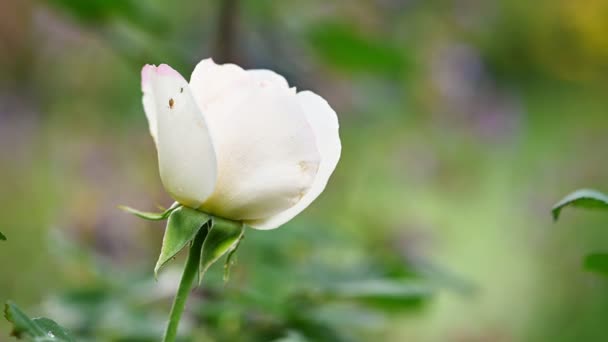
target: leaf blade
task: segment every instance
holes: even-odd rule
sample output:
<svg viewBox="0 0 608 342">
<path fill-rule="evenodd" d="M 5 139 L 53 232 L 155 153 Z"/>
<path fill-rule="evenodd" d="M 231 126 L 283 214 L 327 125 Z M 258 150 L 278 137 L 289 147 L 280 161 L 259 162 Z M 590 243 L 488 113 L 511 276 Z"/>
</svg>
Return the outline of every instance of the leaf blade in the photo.
<svg viewBox="0 0 608 342">
<path fill-rule="evenodd" d="M 13 324 L 13 328 L 12 335 L 18 338 L 27 337 L 34 341 L 57 342 L 75 342 L 75 340 L 67 329 L 61 326 L 53 320 L 44 317 L 31 319 L 12 302 L 8 301 L 5 305 L 4 313 L 7 320 Z"/>
<path fill-rule="evenodd" d="M 75 342 L 75 339 L 71 335 L 71 334 L 68 330 L 49 318 L 41 317 L 39 318 L 34 318 L 33 322 L 47 332 L 45 336 L 45 341 L 58 341 Z"/>
<path fill-rule="evenodd" d="M 4 233 L 0 232 L 0 240 L 5 241 L 7 240 L 6 236 L 2 234 Z"/>
<path fill-rule="evenodd" d="M 44 331 L 38 326 L 22 311 L 12 302 L 8 301 L 5 305 L 4 314 L 6 320 L 13 324 L 13 328 L 12 335 L 19 338 L 25 334 L 34 337 L 44 337 Z"/>
<path fill-rule="evenodd" d="M 569 206 L 593 209 L 601 209 L 608 210 L 608 195 L 593 189 L 579 189 L 569 194 L 552 207 L 552 215 L 555 222 L 559 219 L 562 209 Z"/>
<path fill-rule="evenodd" d="M 172 258 L 188 244 L 196 235 L 199 231 L 210 219 L 209 215 L 191 208 L 181 206 L 173 210 L 169 216 L 161 248 L 161 251 L 154 270 L 155 277 L 157 277 L 159 270 Z"/>
</svg>

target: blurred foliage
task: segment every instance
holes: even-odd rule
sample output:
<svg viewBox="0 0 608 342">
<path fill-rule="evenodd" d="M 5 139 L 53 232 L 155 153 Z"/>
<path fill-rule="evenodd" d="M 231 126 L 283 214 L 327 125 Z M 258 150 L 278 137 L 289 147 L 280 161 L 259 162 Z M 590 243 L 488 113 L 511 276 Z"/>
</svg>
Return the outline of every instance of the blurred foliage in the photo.
<svg viewBox="0 0 608 342">
<path fill-rule="evenodd" d="M 224 284 L 221 267 L 213 267 L 190 301 L 182 333 L 183 340 L 252 341 L 598 341 L 607 340 L 608 282 L 581 269 L 580 255 L 606 248 L 605 216 L 574 212 L 563 217 L 557 230 L 546 213 L 554 199 L 571 189 L 608 183 L 605 154 L 608 100 L 606 96 L 608 11 L 606 1 L 468 1 L 464 2 L 380 0 L 343 2 L 239 0 L 232 37 L 218 27 L 221 1 L 133 1 L 7 0 L 0 2 L 0 176 L 5 180 L 0 195 L 0 230 L 10 239 L 0 245 L 0 300 L 12 299 L 30 312 L 41 312 L 69 328 L 79 340 L 136 341 L 159 339 L 180 273 L 168 268 L 155 283 L 152 276 L 162 237 L 162 223 L 146 223 L 119 212 L 115 206 L 129 202 L 144 207 L 171 203 L 160 185 L 154 151 L 141 106 L 139 71 L 143 63 L 168 63 L 187 76 L 201 57 L 216 56 L 217 41 L 231 41 L 231 59 L 248 67 L 277 69 L 298 89 L 310 89 L 326 97 L 339 114 L 344 155 L 325 193 L 310 208 L 283 228 L 270 232 L 250 231 L 239 248 L 229 283 Z M 604 268 L 603 257 L 586 260 L 589 268 Z M 9 323 L 0 321 L 0 332 L 10 332 Z"/>
<path fill-rule="evenodd" d="M 131 0 L 91 0 L 87 1 L 71 0 L 49 0 L 50 4 L 59 9 L 64 10 L 83 24 L 92 26 L 108 24 L 115 20 L 123 20 L 130 23 L 144 31 L 153 34 L 162 34 L 167 28 L 162 17 L 159 13 L 152 11 L 147 7 L 145 2 L 139 2 Z"/>
<path fill-rule="evenodd" d="M 213 268 L 203 284 L 191 296 L 192 303 L 182 323 L 181 332 L 185 340 L 269 341 L 297 333 L 302 339 L 314 341 L 353 341 L 361 333 L 380 323 L 380 313 L 396 313 L 420 309 L 430 300 L 438 283 L 412 275 L 405 277 L 386 277 L 378 269 L 375 276 L 356 274 L 341 277 L 336 275 L 340 270 L 323 270 L 316 267 L 287 275 L 266 267 L 255 267 L 263 264 L 257 259 L 269 255 L 279 256 L 286 251 L 270 241 L 255 241 L 255 235 L 247 244 L 267 247 L 263 252 L 254 250 L 245 243 L 240 250 L 232 281 L 224 282 L 220 266 Z M 108 266 L 98 263 L 88 249 L 77 244 L 56 233 L 52 242 L 60 247 L 61 259 L 71 263 L 63 266 L 59 273 L 70 273 L 69 268 L 90 270 L 93 277 L 84 283 L 79 277 L 70 281 L 72 285 L 47 300 L 43 307 L 57 320 L 73 331 L 79 341 L 99 339 L 117 341 L 156 341 L 161 334 L 169 305 L 175 293 L 180 271 L 179 265 L 161 273 L 158 282 L 152 281 L 150 269 L 140 268 L 136 271 L 108 272 Z M 314 237 L 306 235 L 306 240 L 312 243 Z M 297 241 L 291 240 L 291 246 L 297 245 Z M 316 280 L 310 280 L 312 271 Z"/>
<path fill-rule="evenodd" d="M 596 190 L 586 189 L 580 189 L 569 194 L 560 201 L 553 207 L 552 214 L 555 221 L 559 220 L 560 214 L 562 209 L 569 206 L 590 209 L 597 209 L 608 210 L 608 196 L 605 194 Z M 593 253 L 586 256 L 583 263 L 585 268 L 590 271 L 606 275 L 608 275 L 608 254 L 604 253 Z"/>
<path fill-rule="evenodd" d="M 584 261 L 584 265 L 588 270 L 602 274 L 606 276 L 608 275 L 608 253 L 594 253 L 586 256 Z"/>
<path fill-rule="evenodd" d="M 5 318 L 14 325 L 11 335 L 21 339 L 25 339 L 36 342 L 73 342 L 74 340 L 69 331 L 59 325 L 55 322 L 47 318 L 37 318 L 31 319 L 12 302 L 8 302 L 5 306 Z"/>
<path fill-rule="evenodd" d="M 312 27 L 310 35 L 311 46 L 315 49 L 317 54 L 333 68 L 337 70 L 342 70 L 349 73 L 365 72 L 383 76 L 401 76 L 406 69 L 408 61 L 402 50 L 381 39 L 366 37 L 357 32 L 357 26 L 331 22 L 329 23 L 320 23 Z"/>
</svg>

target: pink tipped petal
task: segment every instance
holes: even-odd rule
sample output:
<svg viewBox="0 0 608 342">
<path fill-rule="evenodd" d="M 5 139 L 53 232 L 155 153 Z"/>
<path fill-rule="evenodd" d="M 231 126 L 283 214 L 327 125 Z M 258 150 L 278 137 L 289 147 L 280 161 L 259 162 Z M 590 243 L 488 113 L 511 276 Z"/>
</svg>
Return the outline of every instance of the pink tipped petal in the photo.
<svg viewBox="0 0 608 342">
<path fill-rule="evenodd" d="M 153 90 L 151 86 L 151 81 L 156 73 L 156 66 L 152 65 L 146 65 L 142 68 L 141 75 L 141 85 L 143 94 L 142 101 L 144 109 L 145 114 L 147 118 L 149 126 L 149 131 L 155 142 L 157 141 L 157 112 L 155 103 Z"/>
<path fill-rule="evenodd" d="M 157 74 L 159 75 L 171 77 L 180 79 L 184 79 L 182 75 L 178 72 L 166 64 L 160 64 L 156 69 Z"/>
<path fill-rule="evenodd" d="M 310 205 L 323 191 L 340 158 L 341 150 L 341 144 L 339 136 L 339 126 L 337 116 L 335 112 L 323 98 L 312 92 L 308 91 L 297 93 L 297 98 L 314 132 L 316 141 L 321 157 L 321 161 L 313 183 L 308 192 L 293 206 L 277 214 L 264 219 L 252 220 L 247 223 L 254 228 L 264 230 L 277 228 L 290 220 Z"/>
<path fill-rule="evenodd" d="M 146 64 L 142 69 L 141 74 L 141 83 L 142 89 L 146 88 L 147 87 L 149 83 L 151 78 L 151 74 L 155 73 L 156 67 L 153 65 Z"/>
</svg>

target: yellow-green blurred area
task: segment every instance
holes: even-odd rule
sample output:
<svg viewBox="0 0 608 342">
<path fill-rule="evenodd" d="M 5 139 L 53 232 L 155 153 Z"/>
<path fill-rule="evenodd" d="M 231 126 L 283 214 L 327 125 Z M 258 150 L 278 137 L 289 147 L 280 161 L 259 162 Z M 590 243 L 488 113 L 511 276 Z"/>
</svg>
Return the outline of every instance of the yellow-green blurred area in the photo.
<svg viewBox="0 0 608 342">
<path fill-rule="evenodd" d="M 324 194 L 297 218 L 276 231 L 247 231 L 228 282 L 222 283 L 222 264 L 217 264 L 191 299 L 182 326 L 185 341 L 608 341 L 608 278 L 583 270 L 582 258 L 591 251 L 608 251 L 608 214 L 567 210 L 558 224 L 551 221 L 550 206 L 571 190 L 582 187 L 608 188 L 608 0 L 508 1 L 421 1 L 417 0 L 305 1 L 238 0 L 211 1 L 59 0 L 4 0 L 0 1 L 0 228 L 9 240 L 0 242 L 0 301 L 11 299 L 33 315 L 46 315 L 75 331 L 82 341 L 159 341 L 183 261 L 182 255 L 154 282 L 152 275 L 163 232 L 163 224 L 146 222 L 119 211 L 121 203 L 146 210 L 172 204 L 159 179 L 155 150 L 141 104 L 140 71 L 144 64 L 168 63 L 187 77 L 198 61 L 212 55 L 217 62 L 235 62 L 248 68 L 270 68 L 282 74 L 298 89 L 310 89 L 326 98 L 340 116 L 343 156 Z M 432 289 L 432 294 L 404 300 L 381 281 L 417 281 Z M 366 284 L 391 294 L 372 304 L 331 298 L 360 297 Z M 334 291 L 335 296 L 315 296 L 320 287 L 338 283 L 358 286 Z M 0 321 L 0 341 L 9 341 L 10 324 Z"/>
</svg>

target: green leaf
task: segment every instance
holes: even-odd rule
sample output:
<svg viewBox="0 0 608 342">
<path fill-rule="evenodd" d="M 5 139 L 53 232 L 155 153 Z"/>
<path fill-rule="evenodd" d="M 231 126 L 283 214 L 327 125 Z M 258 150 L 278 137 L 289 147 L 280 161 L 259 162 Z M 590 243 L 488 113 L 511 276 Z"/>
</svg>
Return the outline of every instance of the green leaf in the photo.
<svg viewBox="0 0 608 342">
<path fill-rule="evenodd" d="M 68 330 L 49 318 L 41 317 L 39 318 L 34 318 L 33 322 L 47 332 L 44 339 L 36 339 L 36 341 L 75 341 L 71 334 Z"/>
<path fill-rule="evenodd" d="M 590 271 L 604 275 L 608 277 L 608 253 L 594 253 L 586 256 L 584 260 L 584 268 Z"/>
<path fill-rule="evenodd" d="M 4 240 L 5 241 L 6 240 L 6 236 L 1 233 L 3 232 L 0 232 L 0 240 Z"/>
<path fill-rule="evenodd" d="M 68 330 L 62 327 L 51 319 L 45 318 L 37 318 L 31 319 L 13 303 L 9 301 L 5 305 L 4 313 L 7 320 L 13 324 L 13 328 L 12 335 L 20 339 L 23 338 L 36 342 L 71 342 L 75 341 Z"/>
<path fill-rule="evenodd" d="M 200 266 L 199 284 L 208 268 L 220 258 L 227 253 L 232 252 L 237 248 L 244 233 L 245 226 L 243 223 L 215 217 L 213 217 L 211 227 L 202 247 Z"/>
<path fill-rule="evenodd" d="M 19 338 L 25 335 L 32 337 L 43 337 L 45 333 L 43 329 L 36 324 L 23 312 L 13 303 L 9 301 L 5 305 L 4 314 L 6 319 L 14 325 L 12 335 Z"/>
<path fill-rule="evenodd" d="M 180 206 L 172 211 L 169 217 L 162 244 L 160 255 L 155 267 L 154 272 L 156 277 L 160 269 L 192 240 L 200 229 L 211 219 L 209 215 L 191 208 Z"/>
<path fill-rule="evenodd" d="M 588 189 L 580 189 L 566 196 L 553 207 L 552 211 L 553 219 L 557 221 L 563 208 L 569 206 L 585 208 L 593 208 L 608 209 L 608 195 L 602 193 L 596 190 Z"/>
<path fill-rule="evenodd" d="M 179 203 L 175 202 L 172 206 L 163 212 L 158 213 L 141 211 L 127 206 L 119 206 L 119 208 L 129 213 L 144 219 L 155 221 L 163 220 L 167 218 L 172 212 L 181 206 Z"/>
</svg>

